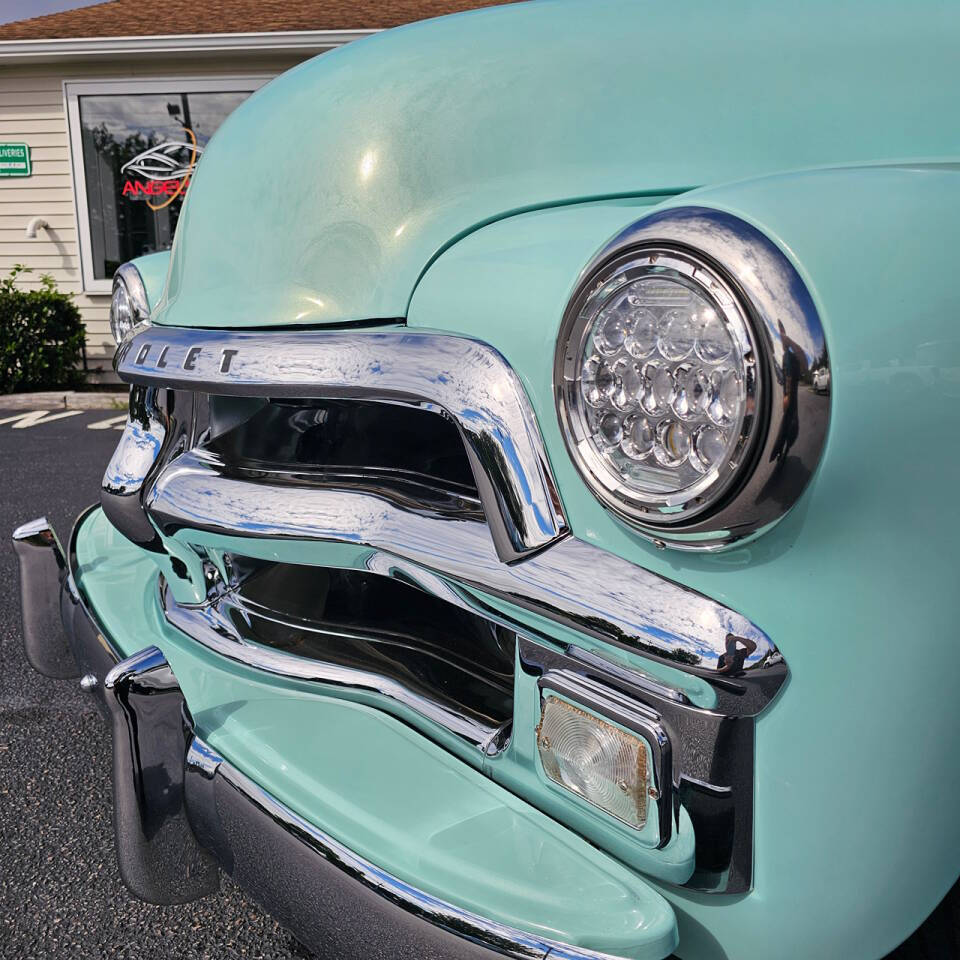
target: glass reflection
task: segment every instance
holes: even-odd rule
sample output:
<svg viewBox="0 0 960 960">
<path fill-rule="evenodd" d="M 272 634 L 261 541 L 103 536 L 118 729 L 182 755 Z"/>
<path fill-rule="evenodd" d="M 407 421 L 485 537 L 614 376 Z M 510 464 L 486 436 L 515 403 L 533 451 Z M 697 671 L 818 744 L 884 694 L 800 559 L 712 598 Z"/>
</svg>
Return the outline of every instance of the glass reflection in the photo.
<svg viewBox="0 0 960 960">
<path fill-rule="evenodd" d="M 191 177 L 206 144 L 220 124 L 252 91 L 227 92 L 87 95 L 79 97 L 81 144 L 90 233 L 93 274 L 96 279 L 109 279 L 120 264 L 144 254 L 169 249 Z"/>
</svg>

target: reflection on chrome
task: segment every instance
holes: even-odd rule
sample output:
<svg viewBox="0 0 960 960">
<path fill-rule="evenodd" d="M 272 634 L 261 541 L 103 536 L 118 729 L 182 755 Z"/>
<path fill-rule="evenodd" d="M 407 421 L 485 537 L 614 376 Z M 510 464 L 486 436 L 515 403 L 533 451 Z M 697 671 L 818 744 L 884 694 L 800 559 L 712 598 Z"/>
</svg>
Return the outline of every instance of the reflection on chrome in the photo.
<svg viewBox="0 0 960 960">
<path fill-rule="evenodd" d="M 131 390 L 129 415 L 122 436 L 105 472 L 101 487 L 101 504 L 110 521 L 131 540 L 141 546 L 155 550 L 159 549 L 156 533 L 143 513 L 141 497 L 146 480 L 157 463 L 168 432 L 168 417 L 160 402 L 160 387 L 137 387 Z"/>
<path fill-rule="evenodd" d="M 585 647 L 589 638 L 616 645 L 681 673 L 650 667 L 651 682 L 671 685 L 694 706 L 733 716 L 756 716 L 778 692 L 788 671 L 770 638 L 750 621 L 722 605 L 567 534 L 539 432 L 519 381 L 499 354 L 482 343 L 463 338 L 407 332 L 230 332 L 146 327 L 127 338 L 116 355 L 119 372 L 133 383 L 130 423 L 104 481 L 103 504 L 110 521 L 136 543 L 172 554 L 164 568 L 166 577 L 200 577 L 191 586 L 199 604 L 208 593 L 200 571 L 204 551 L 193 532 L 273 540 L 277 559 L 297 562 L 286 541 L 352 544 L 364 563 L 398 569 L 437 597 L 446 588 L 461 605 L 532 637 L 542 632 Z M 397 404 L 446 413 L 458 425 L 484 511 L 451 508 L 443 501 L 426 499 L 408 484 L 400 493 L 384 486 L 388 471 L 359 468 L 360 484 L 342 470 L 303 472 L 307 464 L 245 464 L 242 449 L 213 450 L 203 392 L 232 399 L 231 425 L 251 415 L 246 398 L 258 409 L 285 401 L 292 411 L 306 398 L 362 400 L 370 407 Z"/>
<path fill-rule="evenodd" d="M 460 429 L 499 557 L 513 561 L 558 539 L 567 529 L 537 423 L 518 377 L 496 349 L 468 338 L 410 332 L 235 332 L 148 327 L 138 329 L 121 343 L 115 362 L 118 373 L 126 382 L 184 388 L 216 395 L 268 396 L 274 398 L 363 398 L 441 409 Z"/>
<path fill-rule="evenodd" d="M 45 517 L 41 517 L 17 527 L 12 534 L 13 548 L 18 560 L 20 579 L 21 617 L 24 651 L 30 665 L 44 676 L 62 679 L 77 677 L 78 671 L 65 638 L 60 618 L 60 585 L 68 576 L 66 560 L 57 535 Z"/>
<path fill-rule="evenodd" d="M 144 479 L 158 456 L 166 433 L 164 418 L 156 405 L 156 388 L 145 390 L 141 388 L 137 392 L 121 439 L 106 469 L 103 480 L 104 486 L 119 495 L 136 492 L 140 489 Z"/>
<path fill-rule="evenodd" d="M 243 481 L 216 471 L 215 466 L 191 452 L 173 461 L 156 479 L 144 501 L 162 534 L 190 541 L 191 530 L 278 540 L 339 542 L 372 549 L 387 556 L 408 561 L 451 583 L 502 599 L 576 631 L 612 643 L 705 679 L 713 688 L 717 710 L 734 715 L 755 715 L 773 698 L 787 674 L 783 660 L 763 670 L 777 650 L 767 635 L 744 617 L 711 600 L 571 536 L 520 563 L 507 565 L 498 558 L 489 527 L 481 520 L 408 512 L 373 494 L 326 487 L 269 486 Z M 750 640 L 752 651 L 727 667 L 728 635 Z M 283 546 L 277 544 L 277 556 L 282 558 Z"/>
<path fill-rule="evenodd" d="M 333 623 L 317 618 L 284 615 L 284 598 L 278 598 L 275 609 L 263 607 L 246 596 L 243 585 L 202 606 L 179 606 L 162 577 L 159 585 L 161 606 L 168 622 L 202 644 L 227 657 L 274 674 L 318 682 L 336 689 L 339 695 L 365 702 L 371 698 L 417 727 L 420 717 L 458 736 L 483 753 L 494 740 L 512 711 L 512 676 L 495 677 L 489 665 L 483 663 L 476 636 L 459 636 L 457 629 L 466 634 L 463 623 L 451 623 L 448 633 L 450 651 L 432 649 L 426 637 L 397 634 L 359 618 L 353 623 Z M 478 662 L 472 671 L 467 665 L 471 649 Z M 288 580 L 297 580 L 292 570 Z"/>
<path fill-rule="evenodd" d="M 153 645 L 116 664 L 103 679 L 104 698 L 109 712 L 114 745 L 113 814 L 116 853 L 122 879 L 135 895 L 150 903 L 165 905 L 189 902 L 219 889 L 219 872 L 209 853 L 198 844 L 190 828 L 183 795 L 184 697 L 172 670 L 160 650 Z"/>
</svg>

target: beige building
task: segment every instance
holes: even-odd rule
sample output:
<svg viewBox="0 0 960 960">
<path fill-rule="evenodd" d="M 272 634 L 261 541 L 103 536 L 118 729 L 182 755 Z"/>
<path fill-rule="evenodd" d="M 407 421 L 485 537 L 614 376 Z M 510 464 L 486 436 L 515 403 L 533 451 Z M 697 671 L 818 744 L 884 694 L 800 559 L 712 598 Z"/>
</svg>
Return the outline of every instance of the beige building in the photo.
<svg viewBox="0 0 960 960">
<path fill-rule="evenodd" d="M 92 383 L 111 381 L 113 345 L 108 323 L 111 276 L 119 264 L 133 257 L 169 247 L 192 166 L 207 140 L 230 111 L 261 84 L 304 59 L 379 30 L 408 21 L 483 5 L 485 0 L 307 0 L 294 4 L 272 0 L 114 0 L 104 3 L 0 26 L 0 276 L 20 262 L 33 270 L 19 281 L 24 287 L 37 286 L 42 272 L 52 275 L 60 289 L 73 291 L 87 328 L 86 360 Z"/>
</svg>

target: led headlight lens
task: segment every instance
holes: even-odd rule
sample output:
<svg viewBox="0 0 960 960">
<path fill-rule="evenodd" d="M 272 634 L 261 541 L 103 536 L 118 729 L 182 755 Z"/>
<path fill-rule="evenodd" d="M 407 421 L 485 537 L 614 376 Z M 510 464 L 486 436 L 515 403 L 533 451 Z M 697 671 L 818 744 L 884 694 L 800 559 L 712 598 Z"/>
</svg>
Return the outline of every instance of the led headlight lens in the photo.
<svg viewBox="0 0 960 960">
<path fill-rule="evenodd" d="M 149 319 L 149 309 L 142 279 L 136 267 L 130 262 L 121 266 L 114 276 L 110 312 L 109 316 L 112 336 L 118 345 L 127 333 L 140 323 Z"/>
<path fill-rule="evenodd" d="M 723 495 L 742 466 L 753 439 L 759 389 L 757 346 L 751 324 L 732 287 L 714 268 L 684 250 L 652 249 L 633 250 L 589 277 L 571 303 L 558 351 L 556 376 L 561 419 L 574 461 L 598 496 L 625 517 L 652 525 L 676 525 L 705 511 Z"/>
<path fill-rule="evenodd" d="M 541 721 L 537 733 L 538 750 L 546 775 L 560 786 L 579 795 L 592 804 L 637 829 L 643 827 L 647 818 L 648 797 L 652 789 L 646 745 L 642 739 L 623 730 L 554 696 L 546 696 L 543 702 Z"/>
</svg>

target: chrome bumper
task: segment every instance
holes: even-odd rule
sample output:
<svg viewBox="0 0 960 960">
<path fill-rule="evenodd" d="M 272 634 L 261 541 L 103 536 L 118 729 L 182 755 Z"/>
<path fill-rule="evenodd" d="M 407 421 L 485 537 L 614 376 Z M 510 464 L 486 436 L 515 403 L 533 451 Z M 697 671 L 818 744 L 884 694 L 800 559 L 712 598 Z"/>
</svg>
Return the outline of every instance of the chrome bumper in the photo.
<svg viewBox="0 0 960 960">
<path fill-rule="evenodd" d="M 157 647 L 150 647 L 122 661 L 74 581 L 75 537 L 85 514 L 78 520 L 66 555 L 45 519 L 19 527 L 14 536 L 24 598 L 24 633 L 32 664 L 61 677 L 83 671 L 86 689 L 93 693 L 108 719 L 112 734 L 115 842 L 121 876 L 135 896 L 155 904 L 185 903 L 217 890 L 220 869 L 228 873 L 311 950 L 346 960 L 366 960 L 376 942 L 377 955 L 399 960 L 440 957 L 458 960 L 510 957 L 519 960 L 618 960 L 609 954 L 542 938 L 457 907 L 390 875 L 306 821 L 216 753 L 196 734 L 176 677 Z M 63 630 L 50 613 L 58 597 Z"/>
</svg>

